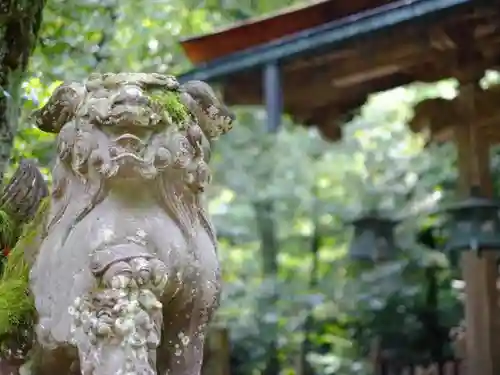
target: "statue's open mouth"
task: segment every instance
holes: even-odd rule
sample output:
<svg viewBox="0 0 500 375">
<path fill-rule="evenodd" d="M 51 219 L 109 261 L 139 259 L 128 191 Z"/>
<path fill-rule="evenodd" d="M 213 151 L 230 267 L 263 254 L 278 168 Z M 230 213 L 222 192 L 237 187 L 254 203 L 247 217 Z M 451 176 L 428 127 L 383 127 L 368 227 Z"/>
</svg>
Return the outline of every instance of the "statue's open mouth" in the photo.
<svg viewBox="0 0 500 375">
<path fill-rule="evenodd" d="M 125 133 L 118 136 L 111 143 L 115 146 L 110 147 L 111 161 L 116 162 L 130 161 L 135 164 L 142 164 L 147 162 L 142 156 L 147 146 L 146 142 L 137 136 L 133 134 L 129 133 Z"/>
<path fill-rule="evenodd" d="M 123 152 L 118 155 L 111 158 L 111 161 L 116 162 L 118 162 L 128 160 L 141 164 L 146 163 L 146 160 L 140 156 L 132 152 Z"/>
<path fill-rule="evenodd" d="M 123 148 L 132 150 L 137 151 L 145 147 L 147 143 L 137 136 L 133 134 L 127 133 L 125 133 L 115 138 L 113 141 L 114 144 L 118 145 Z"/>
<path fill-rule="evenodd" d="M 133 152 L 122 151 L 118 155 L 111 157 L 110 161 L 114 166 L 117 176 L 124 178 L 133 178 L 135 179 L 139 177 L 146 178 L 154 178 L 158 172 L 154 162 L 154 158 L 147 158 Z"/>
</svg>

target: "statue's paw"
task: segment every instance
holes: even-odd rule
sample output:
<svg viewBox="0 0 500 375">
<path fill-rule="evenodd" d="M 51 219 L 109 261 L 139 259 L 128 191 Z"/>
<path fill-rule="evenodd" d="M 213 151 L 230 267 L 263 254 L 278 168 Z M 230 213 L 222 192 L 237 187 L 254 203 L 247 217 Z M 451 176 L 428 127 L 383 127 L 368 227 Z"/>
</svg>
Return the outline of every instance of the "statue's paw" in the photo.
<svg viewBox="0 0 500 375">
<path fill-rule="evenodd" d="M 94 327 L 94 335 L 97 337 L 108 337 L 112 336 L 113 332 L 114 325 L 103 321 L 98 320 L 100 321 L 97 321 Z"/>
<path fill-rule="evenodd" d="M 129 287 L 132 281 L 133 276 L 132 273 L 132 268 L 129 263 L 124 261 L 120 261 L 113 264 L 105 271 L 102 277 L 102 281 L 105 286 L 112 289 L 124 289 Z"/>
<path fill-rule="evenodd" d="M 153 290 L 163 292 L 167 286 L 168 280 L 168 273 L 167 266 L 163 262 L 155 258 L 150 260 L 151 270 L 151 276 L 150 283 Z"/>
<path fill-rule="evenodd" d="M 156 293 L 160 293 L 165 289 L 168 279 L 167 267 L 163 262 L 155 258 L 145 259 L 147 258 L 138 257 L 131 260 L 130 263 L 132 270 L 133 279 L 131 284 L 140 288 L 146 287 L 144 288 L 150 289 Z"/>
<path fill-rule="evenodd" d="M 150 283 L 152 272 L 151 261 L 142 257 L 137 257 L 130 260 L 130 265 L 132 270 L 133 280 L 139 287 Z"/>
<path fill-rule="evenodd" d="M 105 286 L 112 289 L 136 289 L 145 287 L 150 288 L 156 292 L 159 292 L 164 290 L 168 281 L 167 266 L 161 261 L 155 258 L 135 257 L 127 261 L 116 262 L 109 267 L 104 274 L 102 279 Z"/>
</svg>

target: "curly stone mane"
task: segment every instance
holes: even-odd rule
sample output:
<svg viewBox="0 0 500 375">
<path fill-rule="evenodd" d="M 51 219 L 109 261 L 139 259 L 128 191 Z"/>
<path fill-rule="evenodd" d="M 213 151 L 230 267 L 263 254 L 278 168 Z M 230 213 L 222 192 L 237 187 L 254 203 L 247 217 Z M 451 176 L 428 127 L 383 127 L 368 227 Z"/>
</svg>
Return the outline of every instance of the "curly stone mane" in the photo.
<svg viewBox="0 0 500 375">
<path fill-rule="evenodd" d="M 135 179 L 156 180 L 156 194 L 158 201 L 177 223 L 188 239 L 194 221 L 199 220 L 214 240 L 214 233 L 203 206 L 201 193 L 210 181 L 210 172 L 207 164 L 210 147 L 209 140 L 230 129 L 231 116 L 221 112 L 222 121 L 213 121 L 214 126 L 209 128 L 208 121 L 200 116 L 200 107 L 193 107 L 192 103 L 197 98 L 182 88 L 172 76 L 139 74 L 94 75 L 84 85 L 64 84 L 57 89 L 49 102 L 36 116 L 38 126 L 43 129 L 58 132 L 57 144 L 58 158 L 53 173 L 53 206 L 49 229 L 61 221 L 62 216 L 71 215 L 73 220 L 64 220 L 68 225 L 62 238 L 67 238 L 70 230 L 108 194 L 115 180 L 121 180 L 123 184 Z M 132 97 L 135 90 L 141 89 L 149 95 L 135 102 L 123 96 L 123 87 L 128 87 Z M 126 132 L 135 130 L 152 129 L 146 141 Z M 73 196 L 81 196 L 82 189 L 88 193 L 86 202 L 74 201 Z M 212 105 L 207 113 L 212 115 L 212 120 L 217 120 L 213 115 L 217 106 Z M 142 149 L 135 153 L 129 146 L 132 142 L 134 147 Z M 71 206 L 79 205 L 78 210 Z M 205 131 L 199 126 L 204 125 Z"/>
</svg>

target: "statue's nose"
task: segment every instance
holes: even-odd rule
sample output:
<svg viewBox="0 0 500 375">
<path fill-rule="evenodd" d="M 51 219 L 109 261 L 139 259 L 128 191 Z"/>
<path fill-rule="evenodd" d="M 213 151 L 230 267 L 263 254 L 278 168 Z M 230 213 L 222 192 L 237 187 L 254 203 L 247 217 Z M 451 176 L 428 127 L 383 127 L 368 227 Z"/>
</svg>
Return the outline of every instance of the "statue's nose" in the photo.
<svg viewBox="0 0 500 375">
<path fill-rule="evenodd" d="M 143 90 L 138 87 L 134 86 L 128 86 L 123 88 L 115 98 L 114 105 L 123 104 L 149 105 L 149 100 L 143 91 Z"/>
</svg>

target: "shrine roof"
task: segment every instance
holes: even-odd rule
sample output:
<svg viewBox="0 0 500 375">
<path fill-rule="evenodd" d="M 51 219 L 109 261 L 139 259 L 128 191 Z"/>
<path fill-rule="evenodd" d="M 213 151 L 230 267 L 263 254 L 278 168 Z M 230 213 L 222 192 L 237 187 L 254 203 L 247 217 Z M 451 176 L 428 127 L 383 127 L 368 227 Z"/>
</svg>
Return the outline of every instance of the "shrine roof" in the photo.
<svg viewBox="0 0 500 375">
<path fill-rule="evenodd" d="M 287 11 L 274 16 L 243 23 L 216 33 L 183 41 L 182 45 L 195 64 L 194 69 L 181 76 L 180 81 L 198 79 L 220 84 L 225 101 L 230 105 L 259 105 L 263 103 L 262 68 L 268 63 L 277 61 L 281 67 L 284 110 L 305 125 L 318 125 L 329 138 L 338 138 L 338 123 L 364 103 L 368 95 L 417 81 L 430 82 L 454 76 L 463 71 L 491 68 L 500 63 L 500 8 L 497 0 L 443 0 L 355 1 L 358 12 L 352 13 L 354 8 L 327 8 L 332 5 L 351 3 L 338 0 L 329 0 L 306 7 Z M 270 30 L 258 39 L 258 30 Z M 200 43 L 196 48 L 187 44 L 195 41 Z M 306 15 L 307 21 L 294 21 L 301 19 L 300 14 Z M 298 24 L 292 25 L 282 20 L 289 19 Z M 223 46 L 223 39 L 231 44 Z M 368 9 L 368 4 L 377 7 Z"/>
<path fill-rule="evenodd" d="M 426 21 L 426 16 L 453 9 L 473 2 L 473 0 L 412 0 L 392 1 L 387 4 L 371 9 L 364 4 L 364 11 L 341 17 L 342 13 L 350 13 L 345 11 L 336 13 L 338 18 L 333 18 L 329 21 L 307 18 L 320 10 L 323 17 L 328 16 L 327 6 L 339 2 L 339 0 L 329 0 L 306 7 L 285 11 L 276 15 L 243 22 L 214 33 L 182 40 L 181 44 L 189 59 L 195 64 L 195 69 L 183 75 L 183 79 L 197 79 L 210 81 L 224 79 L 228 75 L 263 65 L 271 61 L 287 59 L 325 47 L 348 41 L 356 37 L 360 37 L 379 30 L 405 22 Z M 380 5 L 383 1 L 373 0 L 372 5 Z M 270 32 L 265 30 L 273 26 L 277 27 Z M 296 22 L 287 25 L 288 20 Z M 259 37 L 263 42 L 256 42 Z M 300 18 L 304 19 L 297 23 Z"/>
<path fill-rule="evenodd" d="M 181 45 L 191 62 L 195 64 L 201 64 L 224 56 L 269 42 L 308 29 L 324 24 L 336 19 L 340 19 L 380 5 L 389 3 L 393 0 L 354 0 L 348 1 L 328 0 L 310 2 L 307 6 L 295 6 L 286 8 L 274 13 L 242 21 L 208 34 L 181 39 Z"/>
</svg>

